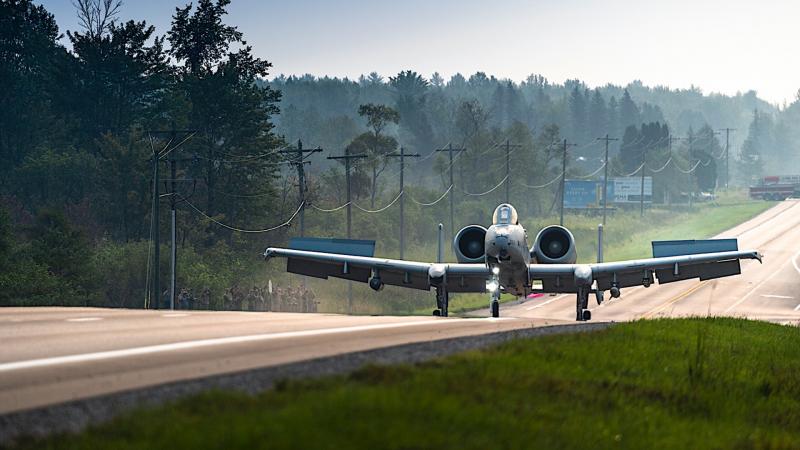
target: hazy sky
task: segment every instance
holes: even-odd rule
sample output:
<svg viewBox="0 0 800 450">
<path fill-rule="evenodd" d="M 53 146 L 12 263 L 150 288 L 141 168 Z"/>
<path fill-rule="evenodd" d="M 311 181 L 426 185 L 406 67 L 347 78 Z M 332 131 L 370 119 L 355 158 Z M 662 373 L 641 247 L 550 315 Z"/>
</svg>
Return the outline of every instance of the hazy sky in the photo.
<svg viewBox="0 0 800 450">
<path fill-rule="evenodd" d="M 665 85 L 675 88 L 700 87 L 704 93 L 719 92 L 730 94 L 756 89 L 760 97 L 774 103 L 792 102 L 800 86 L 800 2 L 793 0 L 684 0 L 662 1 L 630 0 L 498 0 L 490 1 L 464 0 L 420 1 L 341 0 L 337 1 L 292 0 L 277 1 L 235 0 L 229 8 L 228 23 L 238 26 L 259 56 L 274 63 L 273 74 L 305 74 L 355 77 L 374 70 L 387 77 L 408 68 L 429 76 L 436 70 L 447 78 L 458 71 L 467 76 L 477 71 L 520 81 L 533 72 L 558 82 L 571 78 L 583 79 L 592 87 L 609 83 L 624 84 L 637 79 L 648 85 Z M 168 27 L 174 7 L 187 2 L 168 0 L 129 0 L 124 3 L 121 19 L 147 19 L 163 34 Z M 77 21 L 70 0 L 46 0 L 41 3 L 56 16 L 62 31 L 76 28 Z"/>
</svg>

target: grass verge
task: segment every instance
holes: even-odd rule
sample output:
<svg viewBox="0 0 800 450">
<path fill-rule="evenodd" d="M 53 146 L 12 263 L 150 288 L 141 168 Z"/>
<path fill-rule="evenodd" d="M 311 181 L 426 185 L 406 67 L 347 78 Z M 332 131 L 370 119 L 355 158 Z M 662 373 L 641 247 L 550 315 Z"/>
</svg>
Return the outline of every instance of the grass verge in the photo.
<svg viewBox="0 0 800 450">
<path fill-rule="evenodd" d="M 346 376 L 281 383 L 274 390 L 255 396 L 219 391 L 185 399 L 157 409 L 134 411 L 106 425 L 90 429 L 80 435 L 56 436 L 44 441 L 26 441 L 18 448 L 113 448 L 117 449 L 234 448 L 353 448 L 438 448 L 442 449 L 527 448 L 796 448 L 800 440 L 800 362 L 797 344 L 800 334 L 797 328 L 729 318 L 642 321 L 620 324 L 605 331 L 521 340 L 483 351 L 474 351 L 414 366 L 370 366 Z"/>
</svg>

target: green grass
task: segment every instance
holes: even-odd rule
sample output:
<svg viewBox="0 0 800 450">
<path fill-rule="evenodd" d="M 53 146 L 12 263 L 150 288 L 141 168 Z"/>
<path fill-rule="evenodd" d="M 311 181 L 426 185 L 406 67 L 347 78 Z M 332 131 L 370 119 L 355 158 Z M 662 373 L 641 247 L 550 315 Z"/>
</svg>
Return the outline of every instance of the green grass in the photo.
<svg viewBox="0 0 800 450">
<path fill-rule="evenodd" d="M 520 340 L 482 351 L 474 351 L 414 366 L 369 366 L 346 376 L 278 383 L 277 389 L 255 396 L 219 391 L 193 397 L 156 409 L 136 411 L 76 436 L 55 436 L 45 441 L 28 441 L 19 448 L 112 448 L 116 449 L 237 448 L 354 448 L 438 448 L 442 449 L 529 448 L 675 448 L 797 448 L 800 443 L 800 333 L 797 328 L 730 318 L 643 321 L 621 324 L 603 331 Z"/>
</svg>

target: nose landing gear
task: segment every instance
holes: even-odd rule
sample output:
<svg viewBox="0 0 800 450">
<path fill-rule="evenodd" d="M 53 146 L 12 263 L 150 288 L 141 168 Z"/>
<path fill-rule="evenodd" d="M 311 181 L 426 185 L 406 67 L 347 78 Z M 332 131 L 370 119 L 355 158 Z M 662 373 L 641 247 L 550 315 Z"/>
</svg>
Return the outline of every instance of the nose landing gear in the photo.
<svg viewBox="0 0 800 450">
<path fill-rule="evenodd" d="M 499 309 L 500 287 L 499 278 L 498 274 L 493 272 L 493 274 L 487 286 L 490 293 L 490 307 L 491 317 L 495 318 L 499 318 Z"/>
</svg>

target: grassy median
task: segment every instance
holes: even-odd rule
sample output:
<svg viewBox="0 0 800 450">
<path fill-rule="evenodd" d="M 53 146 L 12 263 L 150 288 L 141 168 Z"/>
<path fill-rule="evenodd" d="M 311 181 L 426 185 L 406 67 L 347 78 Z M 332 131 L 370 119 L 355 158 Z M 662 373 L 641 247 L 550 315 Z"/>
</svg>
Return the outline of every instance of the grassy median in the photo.
<svg viewBox="0 0 800 450">
<path fill-rule="evenodd" d="M 521 340 L 487 350 L 470 352 L 415 366 L 368 367 L 348 375 L 317 380 L 280 383 L 276 389 L 253 397 L 231 392 L 216 392 L 189 398 L 159 409 L 132 412 L 111 423 L 76 436 L 57 436 L 43 442 L 28 442 L 20 448 L 148 448 L 165 449 L 188 448 L 351 448 L 355 449 L 396 448 L 482 449 L 491 448 L 797 448 L 800 442 L 800 332 L 797 328 L 729 318 L 668 319 L 620 324 L 604 331 Z"/>
</svg>

